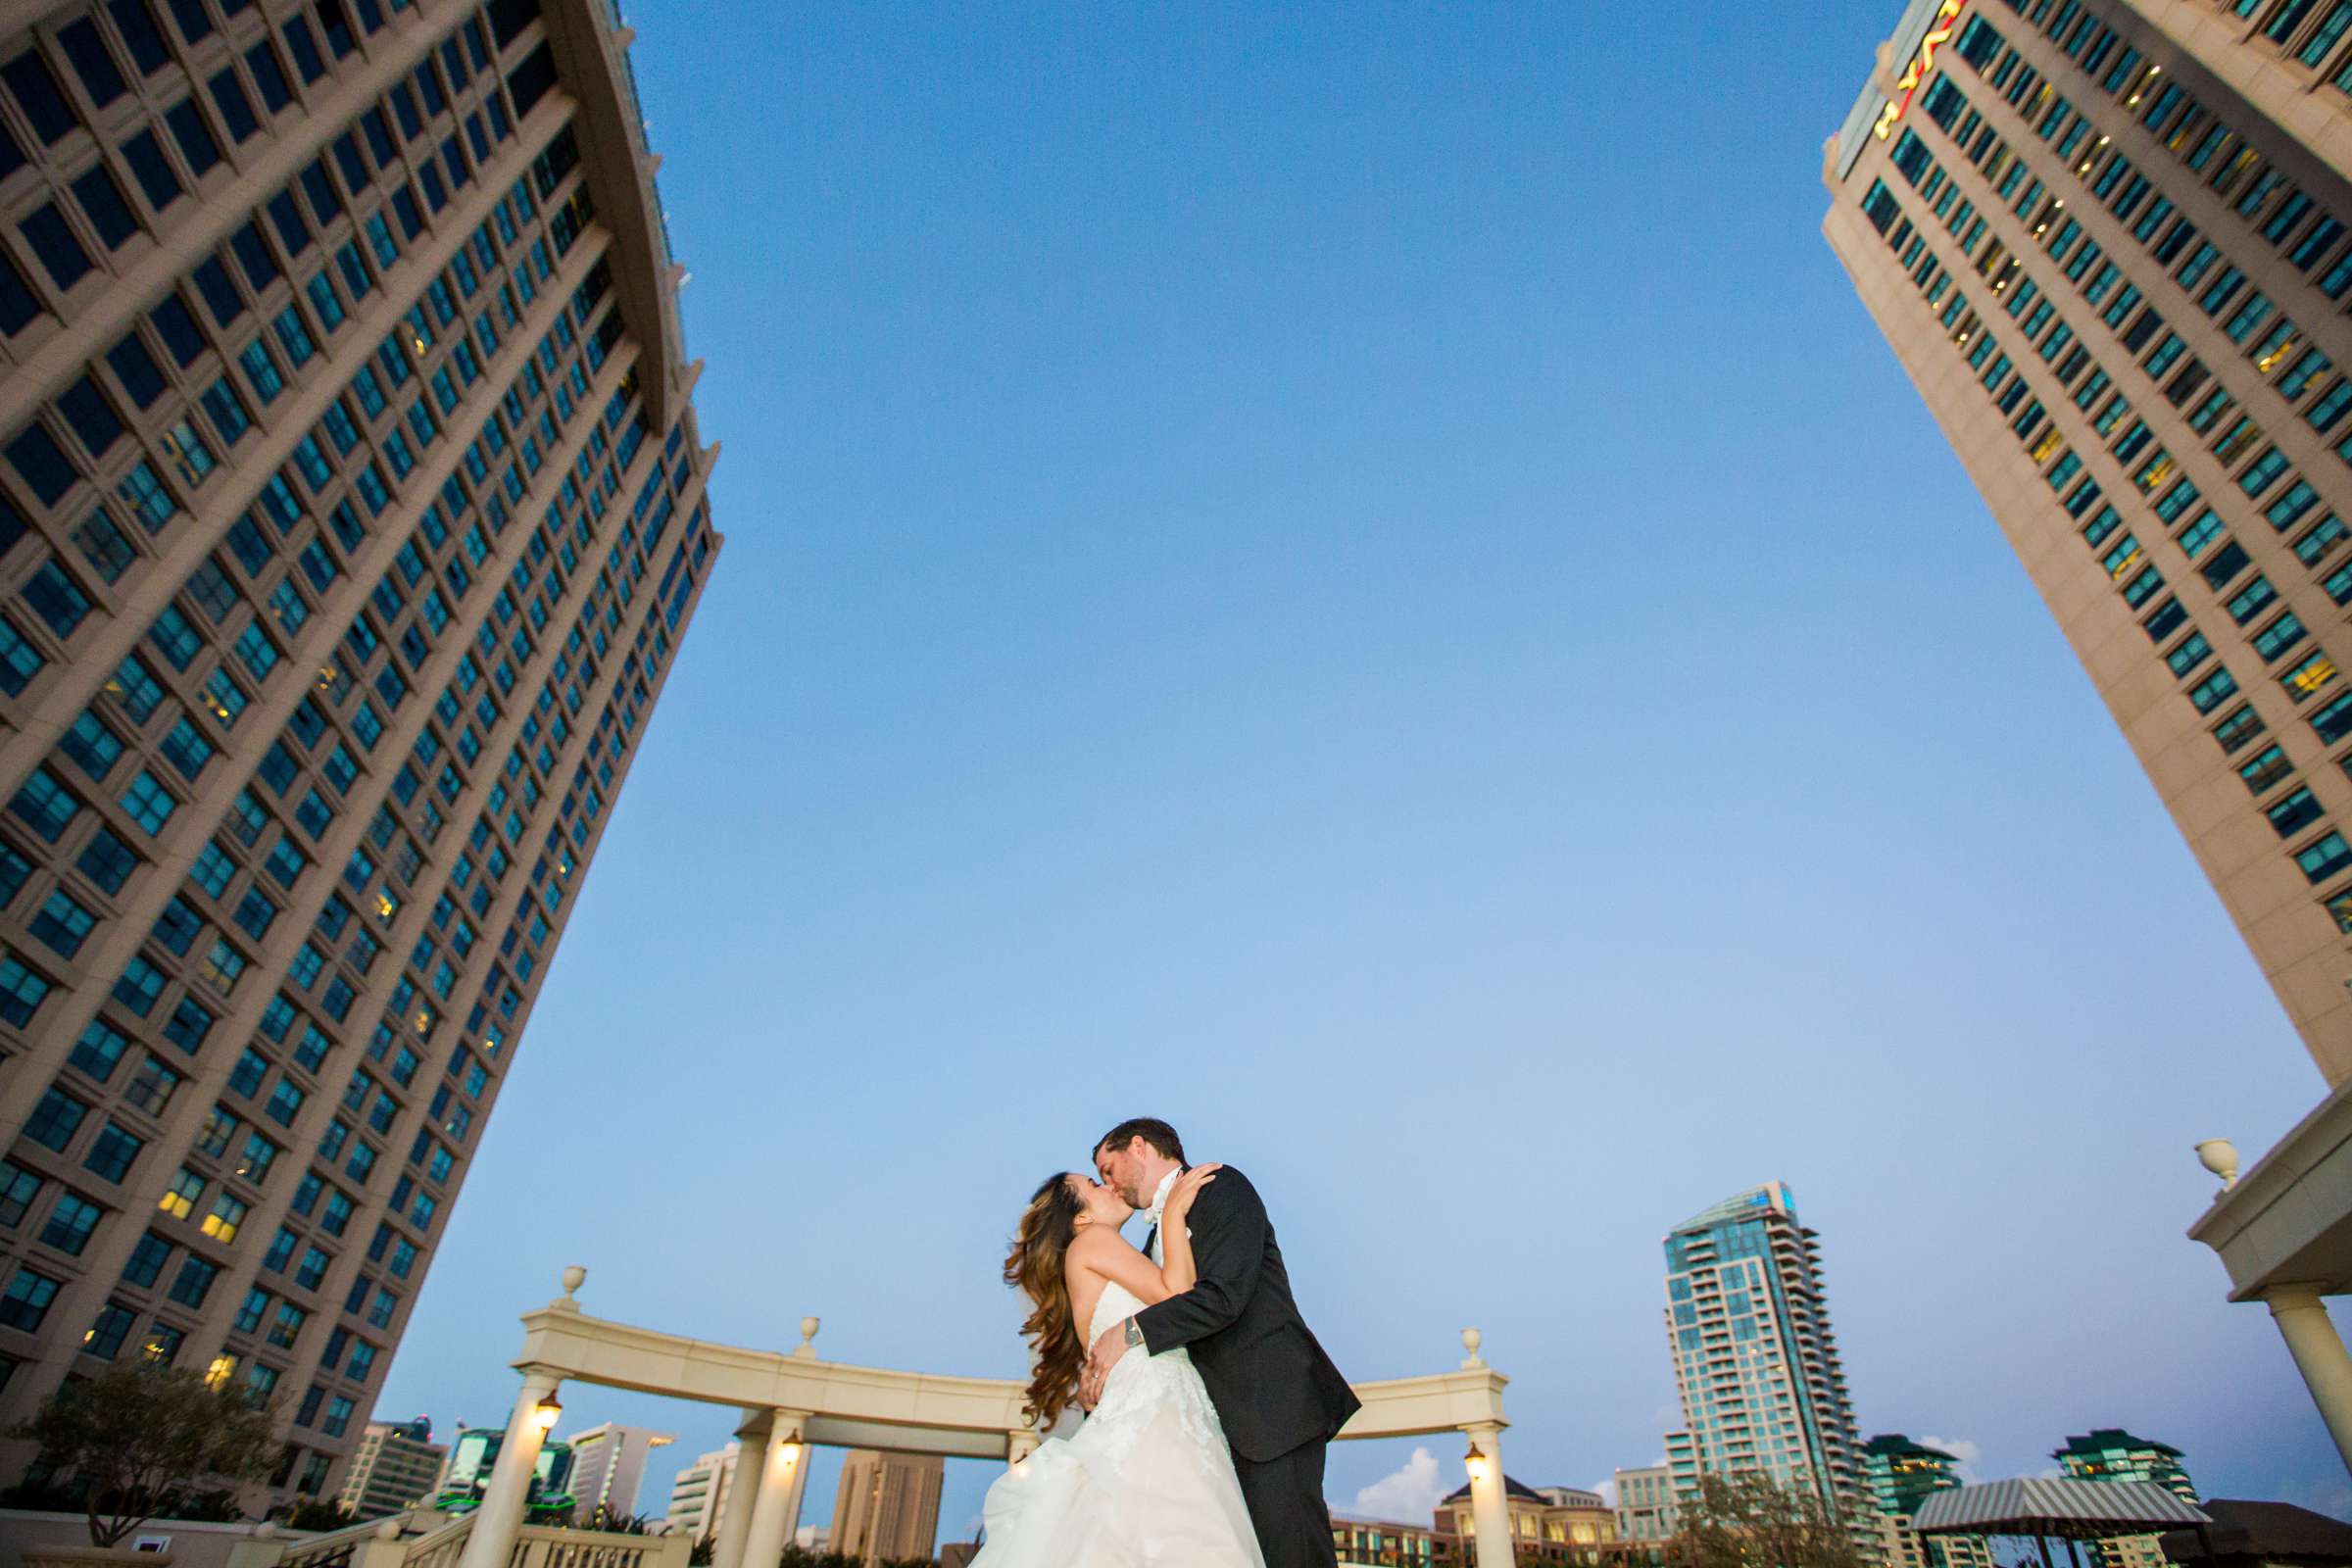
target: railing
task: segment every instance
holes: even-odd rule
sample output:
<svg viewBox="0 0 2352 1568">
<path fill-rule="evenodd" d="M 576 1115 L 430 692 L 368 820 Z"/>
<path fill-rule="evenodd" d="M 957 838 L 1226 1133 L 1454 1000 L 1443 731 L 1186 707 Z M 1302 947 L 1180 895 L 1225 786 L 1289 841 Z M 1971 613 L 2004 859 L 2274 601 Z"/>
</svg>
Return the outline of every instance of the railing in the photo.
<svg viewBox="0 0 2352 1568">
<path fill-rule="evenodd" d="M 406 1568 L 455 1568 L 471 1531 L 474 1515 L 468 1512 L 448 1517 L 447 1522 L 431 1528 L 413 1540 L 401 1543 L 406 1548 L 402 1561 Z"/>
<path fill-rule="evenodd" d="M 474 1512 L 447 1515 L 419 1508 L 318 1536 L 284 1540 L 262 1539 L 238 1544 L 228 1568 L 457 1568 L 477 1518 Z M 527 1525 L 518 1532 L 507 1568 L 684 1568 L 693 1543 L 683 1534 L 658 1537 Z"/>
<path fill-rule="evenodd" d="M 232 1551 L 227 1568 L 454 1568 L 470 1529 L 472 1514 L 445 1515 L 429 1509 L 417 1508 L 317 1535 L 283 1539 L 259 1538 L 240 1543 Z"/>
<path fill-rule="evenodd" d="M 508 1568 L 684 1568 L 693 1543 L 682 1533 L 663 1537 L 527 1526 L 519 1530 Z M 406 1568 L 447 1568 L 442 1563 L 425 1564 L 412 1557 Z"/>
</svg>

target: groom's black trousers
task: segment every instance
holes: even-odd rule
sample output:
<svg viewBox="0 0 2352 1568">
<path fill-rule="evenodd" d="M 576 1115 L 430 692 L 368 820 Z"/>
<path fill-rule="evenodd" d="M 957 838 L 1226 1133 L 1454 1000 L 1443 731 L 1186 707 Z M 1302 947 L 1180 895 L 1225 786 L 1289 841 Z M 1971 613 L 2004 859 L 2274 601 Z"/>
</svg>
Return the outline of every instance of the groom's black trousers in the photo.
<svg viewBox="0 0 2352 1568">
<path fill-rule="evenodd" d="M 1327 1444 L 1319 1439 L 1265 1462 L 1233 1456 L 1240 1486 L 1268 1568 L 1336 1568 L 1336 1550 L 1323 1487 Z"/>
</svg>

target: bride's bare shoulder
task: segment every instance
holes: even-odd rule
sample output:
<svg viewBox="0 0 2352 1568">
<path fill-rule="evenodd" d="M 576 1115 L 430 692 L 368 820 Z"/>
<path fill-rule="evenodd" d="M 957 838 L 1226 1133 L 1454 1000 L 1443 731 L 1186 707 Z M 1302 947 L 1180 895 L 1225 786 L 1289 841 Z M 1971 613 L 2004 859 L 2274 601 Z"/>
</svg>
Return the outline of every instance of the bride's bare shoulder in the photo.
<svg viewBox="0 0 2352 1568">
<path fill-rule="evenodd" d="M 1120 1250 L 1135 1250 L 1117 1232 L 1102 1227 L 1088 1227 L 1078 1232 L 1067 1247 L 1065 1257 L 1067 1266 L 1097 1273 L 1104 1272 L 1108 1260 Z"/>
</svg>

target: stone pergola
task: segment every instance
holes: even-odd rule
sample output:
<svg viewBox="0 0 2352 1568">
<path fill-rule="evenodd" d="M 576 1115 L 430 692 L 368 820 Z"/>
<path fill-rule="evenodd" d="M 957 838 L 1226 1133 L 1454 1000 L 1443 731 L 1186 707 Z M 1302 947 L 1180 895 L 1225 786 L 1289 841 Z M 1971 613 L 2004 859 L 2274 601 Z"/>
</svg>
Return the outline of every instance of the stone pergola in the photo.
<svg viewBox="0 0 2352 1568">
<path fill-rule="evenodd" d="M 589 1316 L 574 1298 L 586 1271 L 564 1269 L 563 1297 L 523 1315 L 524 1343 L 512 1363 L 522 1375 L 521 1388 L 457 1568 L 507 1568 L 524 1519 L 529 1484 L 546 1432 L 541 1409 L 566 1380 L 735 1407 L 743 1453 L 719 1522 L 712 1568 L 762 1568 L 773 1564 L 798 1524 L 810 1444 L 1020 1462 L 1043 1439 L 1022 1417 L 1023 1386 L 1016 1382 L 847 1365 L 819 1359 L 813 1346 L 819 1320 L 803 1318 L 801 1344 L 789 1353 L 721 1345 Z M 1506 1378 L 1483 1361 L 1478 1330 L 1463 1330 L 1464 1360 L 1451 1372 L 1353 1385 L 1362 1407 L 1340 1434 L 1342 1440 L 1459 1433 L 1469 1442 L 1477 1568 L 1514 1568 L 1499 1450 Z"/>
</svg>

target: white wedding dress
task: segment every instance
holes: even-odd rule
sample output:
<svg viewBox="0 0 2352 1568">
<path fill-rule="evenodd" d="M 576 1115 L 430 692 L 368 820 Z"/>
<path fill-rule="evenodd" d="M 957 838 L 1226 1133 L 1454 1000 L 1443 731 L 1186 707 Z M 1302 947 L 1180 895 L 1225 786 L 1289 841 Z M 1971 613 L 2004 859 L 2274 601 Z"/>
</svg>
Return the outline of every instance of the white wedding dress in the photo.
<svg viewBox="0 0 2352 1568">
<path fill-rule="evenodd" d="M 1264 1568 L 1215 1409 L 1186 1350 L 1179 1348 L 1155 1355 L 1130 1348 L 1113 1367 L 1097 1407 L 1072 1439 L 1051 1439 L 991 1486 L 984 1506 L 985 1544 L 970 1568 Z M 1116 1282 L 1106 1282 L 1087 1336 L 1089 1343 L 1144 1305 Z"/>
</svg>

